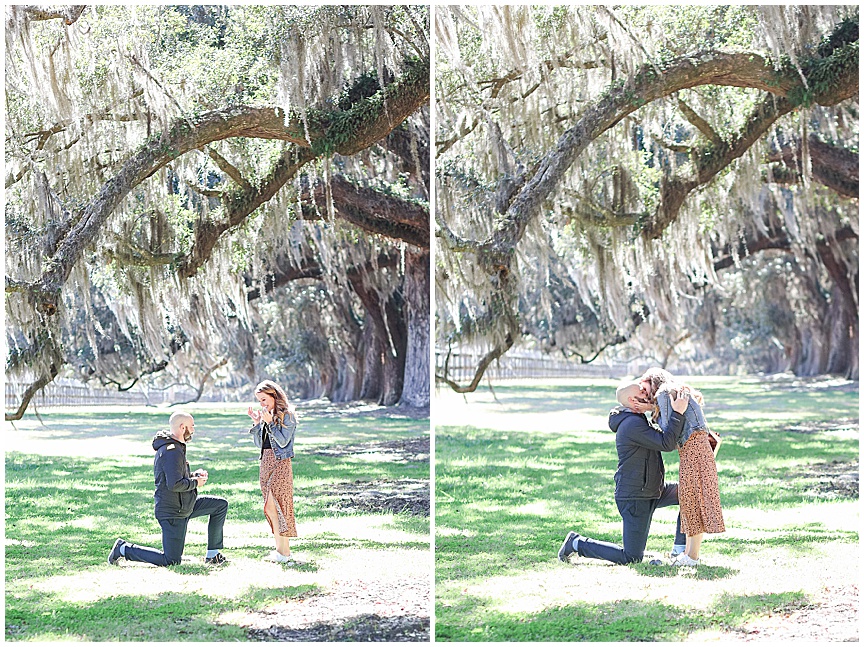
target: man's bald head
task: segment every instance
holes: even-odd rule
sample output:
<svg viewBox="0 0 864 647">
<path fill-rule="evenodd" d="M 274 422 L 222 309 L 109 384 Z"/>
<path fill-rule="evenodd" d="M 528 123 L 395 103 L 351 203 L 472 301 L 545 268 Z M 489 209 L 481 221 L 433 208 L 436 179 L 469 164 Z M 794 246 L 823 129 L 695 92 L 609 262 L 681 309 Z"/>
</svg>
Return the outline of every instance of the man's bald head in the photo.
<svg viewBox="0 0 864 647">
<path fill-rule="evenodd" d="M 645 413 L 651 409 L 652 405 L 644 399 L 645 395 L 641 385 L 637 382 L 628 381 L 619 385 L 616 390 L 616 400 L 623 406 L 628 408 L 637 413 Z"/>
<path fill-rule="evenodd" d="M 629 398 L 638 398 L 641 393 L 641 386 L 636 382 L 627 382 L 619 385 L 616 390 L 616 399 L 622 406 L 629 407 L 630 404 Z"/>
<path fill-rule="evenodd" d="M 194 419 L 191 415 L 183 411 L 176 411 L 170 416 L 169 425 L 172 435 L 183 442 L 188 442 L 194 433 Z"/>
</svg>

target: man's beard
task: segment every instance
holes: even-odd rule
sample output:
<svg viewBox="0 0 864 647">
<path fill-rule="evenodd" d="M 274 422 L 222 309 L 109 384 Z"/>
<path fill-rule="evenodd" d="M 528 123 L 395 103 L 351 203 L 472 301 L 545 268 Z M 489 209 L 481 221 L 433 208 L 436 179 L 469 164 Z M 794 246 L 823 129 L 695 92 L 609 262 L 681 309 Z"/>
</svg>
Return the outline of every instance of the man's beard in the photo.
<svg viewBox="0 0 864 647">
<path fill-rule="evenodd" d="M 184 433 L 184 442 L 188 442 L 193 436 L 194 432 L 188 431 L 190 430 L 185 430 Z"/>
</svg>

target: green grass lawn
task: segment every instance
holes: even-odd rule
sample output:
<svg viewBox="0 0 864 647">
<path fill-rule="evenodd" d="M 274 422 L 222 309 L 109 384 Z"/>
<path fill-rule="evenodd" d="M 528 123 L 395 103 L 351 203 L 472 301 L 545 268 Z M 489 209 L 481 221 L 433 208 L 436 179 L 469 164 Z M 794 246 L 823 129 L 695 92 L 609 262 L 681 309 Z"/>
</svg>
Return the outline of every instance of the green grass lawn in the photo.
<svg viewBox="0 0 864 647">
<path fill-rule="evenodd" d="M 245 630 L 236 617 L 279 603 L 326 592 L 329 582 L 383 572 L 394 563 L 393 576 L 429 581 L 429 519 L 405 514 L 353 512 L 335 507 L 334 484 L 361 481 L 429 478 L 429 461 L 394 460 L 372 453 L 314 454 L 324 446 L 365 444 L 429 435 L 429 421 L 341 412 L 337 408 L 320 406 L 304 409 L 301 402 L 294 463 L 295 509 L 300 537 L 292 542 L 293 551 L 302 564 L 293 567 L 264 563 L 260 559 L 275 546 L 263 513 L 258 478 L 258 451 L 250 439 L 245 405 L 190 405 L 184 408 L 195 416 L 196 434 L 186 452 L 192 468 L 207 468 L 210 480 L 198 493 L 225 496 L 230 504 L 225 530 L 226 567 L 214 568 L 202 564 L 206 545 L 206 518 L 190 521 L 183 564 L 162 569 L 123 561 L 113 568 L 105 562 L 115 538 L 161 548 L 161 531 L 153 516 L 152 436 L 166 426 L 170 411 L 147 408 L 123 409 L 63 410 L 40 414 L 44 425 L 31 416 L 6 427 L 5 510 L 6 636 L 7 640 L 166 641 L 245 640 Z"/>
<path fill-rule="evenodd" d="M 825 587 L 857 585 L 858 499 L 826 488 L 826 474 L 858 469 L 858 383 L 694 377 L 690 382 L 704 391 L 708 423 L 725 438 L 717 461 L 727 533 L 705 536 L 699 568 L 682 570 L 643 563 L 623 567 L 581 557 L 566 565 L 557 560 L 557 551 L 567 531 L 621 544 L 621 521 L 614 500 L 614 474 L 617 463 L 614 436 L 605 423 L 614 399 L 614 382 L 604 380 L 496 386 L 494 396 L 487 391 L 463 397 L 440 390 L 436 404 L 435 456 L 436 460 L 436 640 L 445 641 L 667 641 L 712 639 L 753 619 L 813 602 Z M 658 558 L 671 549 L 677 507 L 657 511 L 647 549 Z M 664 454 L 668 481 L 677 481 L 678 452 Z"/>
</svg>

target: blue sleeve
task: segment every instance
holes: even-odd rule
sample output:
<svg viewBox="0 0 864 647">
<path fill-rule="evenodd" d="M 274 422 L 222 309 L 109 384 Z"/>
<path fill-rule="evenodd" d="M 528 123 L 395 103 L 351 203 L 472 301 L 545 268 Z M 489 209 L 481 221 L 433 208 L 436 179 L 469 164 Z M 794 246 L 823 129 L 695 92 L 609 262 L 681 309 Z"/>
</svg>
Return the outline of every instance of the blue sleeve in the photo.
<svg viewBox="0 0 864 647">
<path fill-rule="evenodd" d="M 676 414 L 671 404 L 671 394 L 667 391 L 662 391 L 657 394 L 656 400 L 659 410 L 658 425 L 661 429 L 666 430 L 670 428 L 670 424 L 674 415 L 679 415 L 686 424 L 687 420 L 686 414 Z M 686 425 L 682 424 L 680 432 L 676 436 L 676 445 L 679 444 Z"/>
<path fill-rule="evenodd" d="M 708 429 L 707 423 L 704 416 L 703 410 L 697 401 L 691 397 L 685 416 L 689 425 L 693 429 Z"/>
<path fill-rule="evenodd" d="M 278 443 L 280 447 L 284 447 L 293 441 L 296 432 L 297 422 L 295 415 L 289 411 L 285 415 L 281 424 L 275 420 L 270 423 L 266 423 L 272 440 Z"/>
</svg>

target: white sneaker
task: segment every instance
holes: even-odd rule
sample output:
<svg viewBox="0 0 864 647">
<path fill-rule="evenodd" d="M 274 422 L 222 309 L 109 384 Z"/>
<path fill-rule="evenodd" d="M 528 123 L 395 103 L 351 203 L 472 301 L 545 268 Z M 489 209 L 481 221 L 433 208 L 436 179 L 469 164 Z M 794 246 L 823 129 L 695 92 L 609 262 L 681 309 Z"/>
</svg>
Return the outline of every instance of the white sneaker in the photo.
<svg viewBox="0 0 864 647">
<path fill-rule="evenodd" d="M 264 559 L 264 561 L 279 563 L 283 563 L 292 562 L 293 558 L 281 554 L 277 551 L 273 549 Z"/>
<path fill-rule="evenodd" d="M 680 554 L 674 561 L 673 559 L 672 565 L 677 566 L 699 566 L 699 560 L 694 560 L 685 554 Z"/>
</svg>

